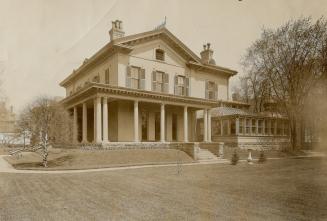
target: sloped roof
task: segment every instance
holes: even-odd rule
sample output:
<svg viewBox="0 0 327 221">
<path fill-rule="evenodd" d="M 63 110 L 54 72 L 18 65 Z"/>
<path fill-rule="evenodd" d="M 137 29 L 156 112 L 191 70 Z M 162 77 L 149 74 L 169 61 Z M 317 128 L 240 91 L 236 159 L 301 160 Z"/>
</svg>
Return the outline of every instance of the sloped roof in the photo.
<svg viewBox="0 0 327 221">
<path fill-rule="evenodd" d="M 211 115 L 214 116 L 223 116 L 238 115 L 247 116 L 251 116 L 255 115 L 255 114 L 245 110 L 229 107 L 219 107 L 217 108 L 216 108 L 211 111 Z"/>
<path fill-rule="evenodd" d="M 236 108 L 228 107 L 218 107 L 211 109 L 211 117 L 215 117 L 230 116 L 238 115 L 239 116 L 256 116 L 255 114 L 248 111 Z M 201 111 L 199 111 L 197 115 L 197 118 L 203 118 L 203 112 Z"/>
<path fill-rule="evenodd" d="M 201 62 L 200 58 L 182 42 L 167 29 L 164 27 L 159 29 L 123 37 L 111 41 L 102 48 L 97 52 L 90 58 L 85 60 L 78 69 L 74 70 L 71 74 L 60 83 L 61 86 L 65 86 L 68 83 L 74 78 L 81 72 L 90 66 L 95 62 L 101 57 L 108 53 L 112 52 L 119 50 L 129 52 L 133 49 L 133 45 L 140 43 L 143 40 L 150 40 L 156 38 L 161 38 L 167 40 L 171 44 L 178 50 L 187 58 L 188 62 L 187 64 L 191 66 L 195 66 L 200 69 L 200 68 L 205 69 L 212 71 L 218 71 L 226 74 L 232 76 L 238 73 L 237 71 L 227 68 L 216 65 L 208 64 Z"/>
<path fill-rule="evenodd" d="M 256 113 L 249 111 L 241 109 L 229 107 L 219 107 L 211 109 L 211 117 L 216 117 L 235 116 L 246 117 L 246 116 L 250 117 L 254 117 L 263 118 L 261 117 L 268 118 L 285 118 L 287 117 L 283 115 L 278 113 L 272 112 L 264 112 Z M 203 112 L 201 111 L 197 113 L 197 118 L 203 118 Z"/>
</svg>

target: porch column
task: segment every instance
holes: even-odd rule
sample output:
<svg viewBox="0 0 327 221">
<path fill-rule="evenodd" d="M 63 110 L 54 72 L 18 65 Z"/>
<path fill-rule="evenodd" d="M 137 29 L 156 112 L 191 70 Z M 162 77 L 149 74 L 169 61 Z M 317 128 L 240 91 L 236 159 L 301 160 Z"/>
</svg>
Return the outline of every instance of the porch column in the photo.
<svg viewBox="0 0 327 221">
<path fill-rule="evenodd" d="M 102 133 L 101 116 L 101 97 L 97 97 L 96 99 L 95 97 L 95 111 L 94 109 L 95 117 L 94 121 L 95 125 L 95 142 L 97 143 L 101 143 L 102 141 Z"/>
<path fill-rule="evenodd" d="M 228 117 L 228 121 L 227 119 L 228 123 L 228 135 L 231 135 L 231 121 Z"/>
<path fill-rule="evenodd" d="M 250 134 L 252 135 L 253 134 L 252 129 L 252 117 L 250 120 Z"/>
<path fill-rule="evenodd" d="M 211 110 L 208 110 L 207 119 L 208 123 L 206 124 L 208 124 L 208 128 L 207 141 L 209 142 L 213 141 L 211 139 Z"/>
<path fill-rule="evenodd" d="M 85 103 L 83 103 L 83 111 L 82 128 L 83 132 L 82 130 L 82 141 L 83 143 L 87 143 L 88 142 L 87 139 L 87 104 Z"/>
<path fill-rule="evenodd" d="M 165 104 L 162 103 L 161 106 L 161 110 L 160 125 L 160 140 L 161 142 L 165 142 Z"/>
<path fill-rule="evenodd" d="M 235 134 L 238 135 L 239 133 L 239 119 L 237 116 L 235 124 L 236 128 Z"/>
<path fill-rule="evenodd" d="M 106 143 L 108 142 L 108 110 L 107 97 L 104 97 L 103 100 L 103 107 L 102 105 L 103 111 L 102 110 L 103 114 L 103 120 L 102 118 L 103 122 L 102 121 L 103 129 L 103 142 Z"/>
<path fill-rule="evenodd" d="M 184 106 L 184 142 L 188 142 L 188 110 L 187 106 Z"/>
<path fill-rule="evenodd" d="M 138 102 L 136 99 L 134 102 L 134 142 L 139 142 L 139 117 Z"/>
<path fill-rule="evenodd" d="M 208 139 L 207 134 L 208 125 L 207 124 L 207 118 L 208 120 L 207 115 L 208 114 L 207 109 L 204 109 L 203 112 L 203 121 L 204 125 L 203 129 L 204 127 L 204 133 L 203 131 L 204 136 L 204 140 L 202 141 L 207 142 Z"/>
<path fill-rule="evenodd" d="M 73 139 L 74 143 L 78 143 L 78 125 L 77 106 L 74 106 L 73 111 Z"/>
</svg>

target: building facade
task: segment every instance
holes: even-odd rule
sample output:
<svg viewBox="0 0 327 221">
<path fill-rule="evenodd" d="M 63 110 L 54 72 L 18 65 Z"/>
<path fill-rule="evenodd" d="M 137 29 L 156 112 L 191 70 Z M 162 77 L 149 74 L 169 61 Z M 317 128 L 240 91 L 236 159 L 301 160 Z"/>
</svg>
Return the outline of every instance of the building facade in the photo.
<svg viewBox="0 0 327 221">
<path fill-rule="evenodd" d="M 164 27 L 150 31 L 125 37 L 121 21 L 115 20 L 112 24 L 112 28 L 109 32 L 110 42 L 88 59 L 84 61 L 82 65 L 61 82 L 66 91 L 66 96 L 61 103 L 74 115 L 74 139 L 76 143 L 88 143 L 105 144 L 113 142 L 192 142 L 197 140 L 196 131 L 196 112 L 201 111 L 205 117 L 203 131 L 203 141 L 211 142 L 211 120 L 210 109 L 218 106 L 232 104 L 228 99 L 229 78 L 237 73 L 236 71 L 216 65 L 213 56 L 213 51 L 209 43 L 204 46 L 200 58 Z"/>
</svg>

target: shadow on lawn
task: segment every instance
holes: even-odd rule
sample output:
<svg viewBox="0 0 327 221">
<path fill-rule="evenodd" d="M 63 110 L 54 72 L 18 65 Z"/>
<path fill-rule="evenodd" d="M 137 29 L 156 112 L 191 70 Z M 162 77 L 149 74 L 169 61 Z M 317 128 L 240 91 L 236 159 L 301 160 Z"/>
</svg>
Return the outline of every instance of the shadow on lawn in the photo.
<svg viewBox="0 0 327 221">
<path fill-rule="evenodd" d="M 48 168 L 52 168 L 57 167 L 62 165 L 68 161 L 70 161 L 74 158 L 73 157 L 72 155 L 68 155 L 60 157 L 48 161 Z M 27 169 L 34 168 L 43 168 L 43 166 L 42 162 L 29 162 L 27 163 L 17 163 L 13 165 L 16 169 L 22 169 L 29 168 Z"/>
</svg>

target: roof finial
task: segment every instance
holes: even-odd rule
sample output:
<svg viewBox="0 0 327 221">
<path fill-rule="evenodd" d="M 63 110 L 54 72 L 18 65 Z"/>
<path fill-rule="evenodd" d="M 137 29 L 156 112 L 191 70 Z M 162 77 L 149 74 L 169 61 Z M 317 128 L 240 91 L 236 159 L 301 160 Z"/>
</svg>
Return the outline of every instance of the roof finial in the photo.
<svg viewBox="0 0 327 221">
<path fill-rule="evenodd" d="M 164 22 L 161 23 L 161 24 L 154 28 L 154 30 L 157 30 L 165 27 L 167 21 L 167 17 L 165 15 Z"/>
</svg>

